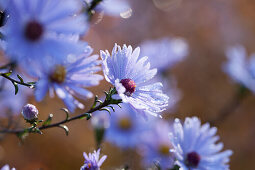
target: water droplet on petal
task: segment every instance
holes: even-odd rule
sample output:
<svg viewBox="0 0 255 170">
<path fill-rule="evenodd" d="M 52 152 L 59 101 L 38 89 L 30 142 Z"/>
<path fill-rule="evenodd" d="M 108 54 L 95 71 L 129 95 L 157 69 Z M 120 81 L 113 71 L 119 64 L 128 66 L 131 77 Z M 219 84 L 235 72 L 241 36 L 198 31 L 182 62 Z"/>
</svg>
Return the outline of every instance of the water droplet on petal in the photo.
<svg viewBox="0 0 255 170">
<path fill-rule="evenodd" d="M 130 7 L 129 9 L 121 13 L 120 14 L 121 17 L 125 19 L 130 18 L 132 15 L 132 10 Z"/>
</svg>

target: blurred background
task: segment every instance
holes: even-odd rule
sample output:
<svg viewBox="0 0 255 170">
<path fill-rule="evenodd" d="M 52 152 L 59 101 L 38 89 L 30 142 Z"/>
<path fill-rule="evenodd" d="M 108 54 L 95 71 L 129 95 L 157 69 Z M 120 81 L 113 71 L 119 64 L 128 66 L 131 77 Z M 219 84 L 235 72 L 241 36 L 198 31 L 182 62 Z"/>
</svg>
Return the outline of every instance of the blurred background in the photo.
<svg viewBox="0 0 255 170">
<path fill-rule="evenodd" d="M 169 78 L 175 77 L 181 97 L 175 108 L 167 111 L 163 114 L 164 118 L 170 121 L 177 117 L 183 119 L 188 116 L 197 116 L 204 122 L 216 119 L 225 107 L 231 103 L 239 87 L 222 70 L 222 64 L 226 61 L 225 50 L 229 45 L 242 44 L 247 48 L 249 54 L 255 51 L 255 0 L 213 0 L 209 1 L 199 0 L 128 0 L 132 8 L 121 16 L 109 16 L 100 12 L 93 17 L 90 31 L 84 38 L 94 49 L 94 54 L 99 54 L 99 50 L 112 49 L 114 43 L 131 45 L 135 47 L 147 40 L 152 40 L 167 37 L 180 37 L 185 39 L 189 46 L 189 53 L 185 59 L 167 70 Z M 62 170 L 79 169 L 83 163 L 84 159 L 82 155 L 83 152 L 91 152 L 96 149 L 93 131 L 90 121 L 78 120 L 67 124 L 71 133 L 67 137 L 63 130 L 58 128 L 49 129 L 42 135 L 30 135 L 22 145 L 15 135 L 1 136 L 0 145 L 0 165 L 9 164 L 20 170 Z M 214 123 L 217 128 L 225 149 L 231 149 L 235 152 L 231 157 L 230 166 L 231 170 L 252 170 L 255 165 L 255 150 L 254 146 L 255 140 L 255 110 L 254 106 L 255 96 L 251 94 L 242 100 L 225 119 Z M 122 150 L 106 142 L 103 145 L 102 153 L 109 156 L 103 165 L 102 169 L 111 169 L 123 167 L 127 160 L 127 155 L 133 158 L 131 169 L 141 169 L 138 155 L 133 151 Z M 64 107 L 61 100 L 47 97 L 42 103 L 36 103 L 34 99 L 30 97 L 29 102 L 36 105 L 40 113 L 40 119 L 46 119 L 49 113 L 54 113 L 54 121 L 62 120 L 66 115 L 58 109 Z M 103 91 L 108 90 L 110 85 L 104 80 L 99 86 L 91 89 L 96 95 L 103 96 Z M 25 124 L 20 116 L 15 119 L 21 125 Z M 93 101 L 89 100 L 84 103 L 89 109 Z M 75 114 L 83 113 L 85 111 L 77 110 Z"/>
</svg>

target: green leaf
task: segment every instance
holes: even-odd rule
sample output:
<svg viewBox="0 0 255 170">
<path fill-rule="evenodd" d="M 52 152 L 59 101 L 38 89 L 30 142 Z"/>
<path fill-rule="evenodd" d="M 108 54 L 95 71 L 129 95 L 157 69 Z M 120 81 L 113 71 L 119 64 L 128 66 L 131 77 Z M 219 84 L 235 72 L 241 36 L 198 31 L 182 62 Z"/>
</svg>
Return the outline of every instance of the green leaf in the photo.
<svg viewBox="0 0 255 170">
<path fill-rule="evenodd" d="M 18 92 L 19 88 L 18 89 L 18 84 L 17 83 L 12 81 L 13 86 L 14 84 L 15 90 L 15 96 Z"/>
<path fill-rule="evenodd" d="M 115 112 L 115 108 L 112 106 L 106 106 L 112 109 L 113 111 L 114 112 Z"/>
<path fill-rule="evenodd" d="M 4 73 L 5 75 L 9 77 L 12 73 L 12 71 L 7 72 L 9 73 Z"/>
<path fill-rule="evenodd" d="M 24 81 L 22 77 L 18 74 L 17 75 L 17 76 L 21 83 L 24 83 Z"/>
<path fill-rule="evenodd" d="M 42 125 L 42 126 L 46 126 L 50 124 L 51 124 L 52 118 L 53 118 L 53 114 L 49 114 L 48 119 L 47 117 L 47 121 L 46 119 L 43 124 Z"/>
<path fill-rule="evenodd" d="M 36 133 L 40 134 L 41 136 L 43 134 L 40 130 L 39 128 L 35 128 L 33 132 Z"/>
<path fill-rule="evenodd" d="M 65 130 L 66 136 L 70 135 L 69 134 L 69 128 L 65 125 L 61 125 L 57 126 Z"/>
</svg>

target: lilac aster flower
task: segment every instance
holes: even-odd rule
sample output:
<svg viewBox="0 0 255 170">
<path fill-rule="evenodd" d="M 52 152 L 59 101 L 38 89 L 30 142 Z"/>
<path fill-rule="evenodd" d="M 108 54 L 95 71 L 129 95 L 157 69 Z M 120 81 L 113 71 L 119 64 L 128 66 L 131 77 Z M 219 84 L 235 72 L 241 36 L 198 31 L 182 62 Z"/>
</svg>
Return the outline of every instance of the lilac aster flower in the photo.
<svg viewBox="0 0 255 170">
<path fill-rule="evenodd" d="M 123 103 L 122 108 L 116 108 L 116 112 L 113 113 L 110 118 L 110 125 L 108 129 L 106 131 L 106 140 L 112 143 L 117 145 L 118 147 L 125 148 L 132 148 L 136 147 L 139 142 L 139 138 L 142 132 L 146 130 L 147 128 L 147 122 L 143 119 L 141 117 L 137 117 L 135 111 L 128 104 L 124 104 Z"/>
<path fill-rule="evenodd" d="M 157 69 L 150 69 L 150 63 L 147 61 L 148 57 L 139 58 L 140 51 L 139 47 L 133 51 L 131 46 L 124 45 L 122 50 L 116 43 L 111 54 L 107 51 L 101 51 L 101 57 L 103 61 L 103 69 L 106 80 L 115 86 L 119 96 L 124 103 L 128 103 L 145 117 L 146 113 L 156 116 L 166 108 L 168 104 L 168 96 L 162 93 L 162 84 L 158 82 L 152 84 L 148 82 L 156 75 Z"/>
<path fill-rule="evenodd" d="M 121 14 L 126 12 L 127 11 L 131 10 L 130 6 L 127 0 L 103 0 L 96 8 L 96 10 L 102 11 L 106 14 L 110 16 L 120 16 Z M 89 4 L 93 1 L 91 0 L 85 0 L 86 4 Z"/>
<path fill-rule="evenodd" d="M 98 150 L 91 154 L 90 152 L 88 156 L 84 151 L 83 155 L 85 159 L 84 164 L 80 169 L 81 170 L 100 170 L 100 168 L 103 162 L 106 160 L 107 156 L 105 155 L 100 158 L 102 159 L 99 159 L 100 153 L 100 149 L 98 149 Z"/>
<path fill-rule="evenodd" d="M 229 156 L 232 155 L 232 151 L 228 150 L 221 152 L 223 145 L 222 143 L 215 143 L 219 140 L 219 136 L 215 136 L 218 129 L 214 127 L 210 128 L 210 125 L 207 123 L 202 126 L 200 120 L 196 117 L 191 118 L 186 118 L 184 124 L 182 125 L 179 119 L 176 119 L 173 126 L 173 131 L 174 132 L 170 133 L 170 138 L 175 150 L 175 155 L 177 160 L 177 164 L 184 170 L 205 170 L 203 169 L 210 170 L 225 170 L 229 169 L 229 165 L 227 164 L 229 161 Z"/>
<path fill-rule="evenodd" d="M 61 61 L 69 54 L 81 54 L 83 51 L 83 45 L 78 39 L 79 35 L 83 34 L 88 28 L 85 16 L 78 13 L 81 11 L 81 5 L 79 1 L 71 0 L 11 0 L 8 5 L 7 10 L 10 16 L 4 30 L 4 34 L 6 39 L 6 54 L 19 63 L 22 62 L 27 69 L 27 66 L 36 68 L 37 66 L 44 65 L 46 61 L 50 60 L 53 57 Z"/>
<path fill-rule="evenodd" d="M 141 55 L 144 56 L 148 56 L 150 61 L 152 65 L 152 67 L 158 68 L 158 71 L 161 72 L 173 66 L 177 63 L 183 60 L 188 55 L 189 51 L 187 42 L 183 39 L 179 38 L 171 39 L 167 38 L 163 38 L 161 39 L 144 41 L 141 45 Z"/>
<path fill-rule="evenodd" d="M 242 46 L 236 46 L 229 48 L 226 50 L 226 54 L 228 58 L 228 62 L 225 64 L 223 68 L 226 73 L 235 81 L 239 83 L 249 89 L 255 93 L 255 54 L 251 55 L 250 59 L 246 58 L 247 56 L 245 48 Z"/>
<path fill-rule="evenodd" d="M 3 170 L 17 170 L 14 168 L 10 168 L 9 165 L 5 165 L 0 169 Z"/>
<path fill-rule="evenodd" d="M 150 131 L 147 131 L 141 134 L 140 139 L 141 137 L 141 142 L 139 147 L 139 152 L 142 156 L 144 165 L 149 166 L 154 162 L 155 163 L 159 164 L 160 168 L 164 170 L 172 168 L 174 164 L 174 157 L 173 150 L 172 152 L 173 147 L 169 139 L 170 125 L 169 127 L 168 123 L 161 119 L 157 119 L 159 120 L 154 120 L 151 124 Z"/>
<path fill-rule="evenodd" d="M 80 56 L 68 59 L 67 62 L 60 64 L 57 62 L 54 64 L 49 65 L 49 67 L 45 66 L 45 68 L 39 76 L 40 78 L 36 85 L 36 89 L 35 94 L 37 101 L 41 101 L 46 94 L 49 89 L 51 98 L 54 96 L 54 90 L 59 98 L 63 100 L 68 109 L 72 112 L 77 108 L 75 107 L 84 108 L 83 104 L 77 101 L 73 96 L 74 95 L 83 99 L 90 98 L 94 95 L 90 92 L 82 87 L 88 87 L 98 85 L 100 80 L 104 79 L 102 76 L 94 73 L 101 70 L 100 63 L 101 65 L 101 61 L 97 60 L 99 55 L 94 55 L 87 57 L 92 53 L 92 49 L 88 46 L 86 48 L 87 52 Z"/>
</svg>

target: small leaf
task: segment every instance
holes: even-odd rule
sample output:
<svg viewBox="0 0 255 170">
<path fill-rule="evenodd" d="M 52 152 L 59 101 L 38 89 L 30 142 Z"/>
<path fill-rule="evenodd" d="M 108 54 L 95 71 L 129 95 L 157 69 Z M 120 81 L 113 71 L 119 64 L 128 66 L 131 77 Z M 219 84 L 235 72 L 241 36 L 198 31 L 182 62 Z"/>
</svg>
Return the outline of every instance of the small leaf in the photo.
<svg viewBox="0 0 255 170">
<path fill-rule="evenodd" d="M 12 73 L 12 71 L 7 72 L 9 73 L 4 73 L 5 75 L 9 77 Z"/>
<path fill-rule="evenodd" d="M 18 74 L 17 75 L 17 76 L 21 83 L 24 83 L 24 81 L 22 77 Z"/>
<path fill-rule="evenodd" d="M 70 135 L 69 134 L 69 128 L 65 125 L 61 125 L 57 126 L 65 130 L 66 136 Z"/>
<path fill-rule="evenodd" d="M 113 111 L 114 112 L 115 112 L 115 108 L 112 106 L 106 106 L 112 109 Z"/>
<path fill-rule="evenodd" d="M 53 118 L 53 114 L 49 114 L 48 118 L 46 119 L 48 120 L 45 120 L 42 126 L 46 126 L 50 124 L 51 124 L 52 118 Z"/>
<path fill-rule="evenodd" d="M 94 109 L 96 106 L 98 98 L 98 96 L 96 94 L 94 101 L 94 102 L 91 108 Z"/>
<path fill-rule="evenodd" d="M 109 112 L 107 113 L 111 114 L 110 110 L 107 108 L 104 108 L 100 109 L 100 111 L 104 111 L 102 110 Z"/>
<path fill-rule="evenodd" d="M 18 92 L 19 88 L 18 89 L 18 84 L 17 83 L 12 81 L 13 86 L 14 84 L 15 90 L 15 96 Z"/>
<path fill-rule="evenodd" d="M 34 131 L 34 133 L 37 133 L 41 135 L 43 134 L 40 130 L 39 128 L 35 128 Z"/>
<path fill-rule="evenodd" d="M 63 111 L 66 113 L 66 120 L 70 119 L 69 118 L 70 111 L 69 113 L 68 109 L 64 108 L 59 109 Z"/>
</svg>

